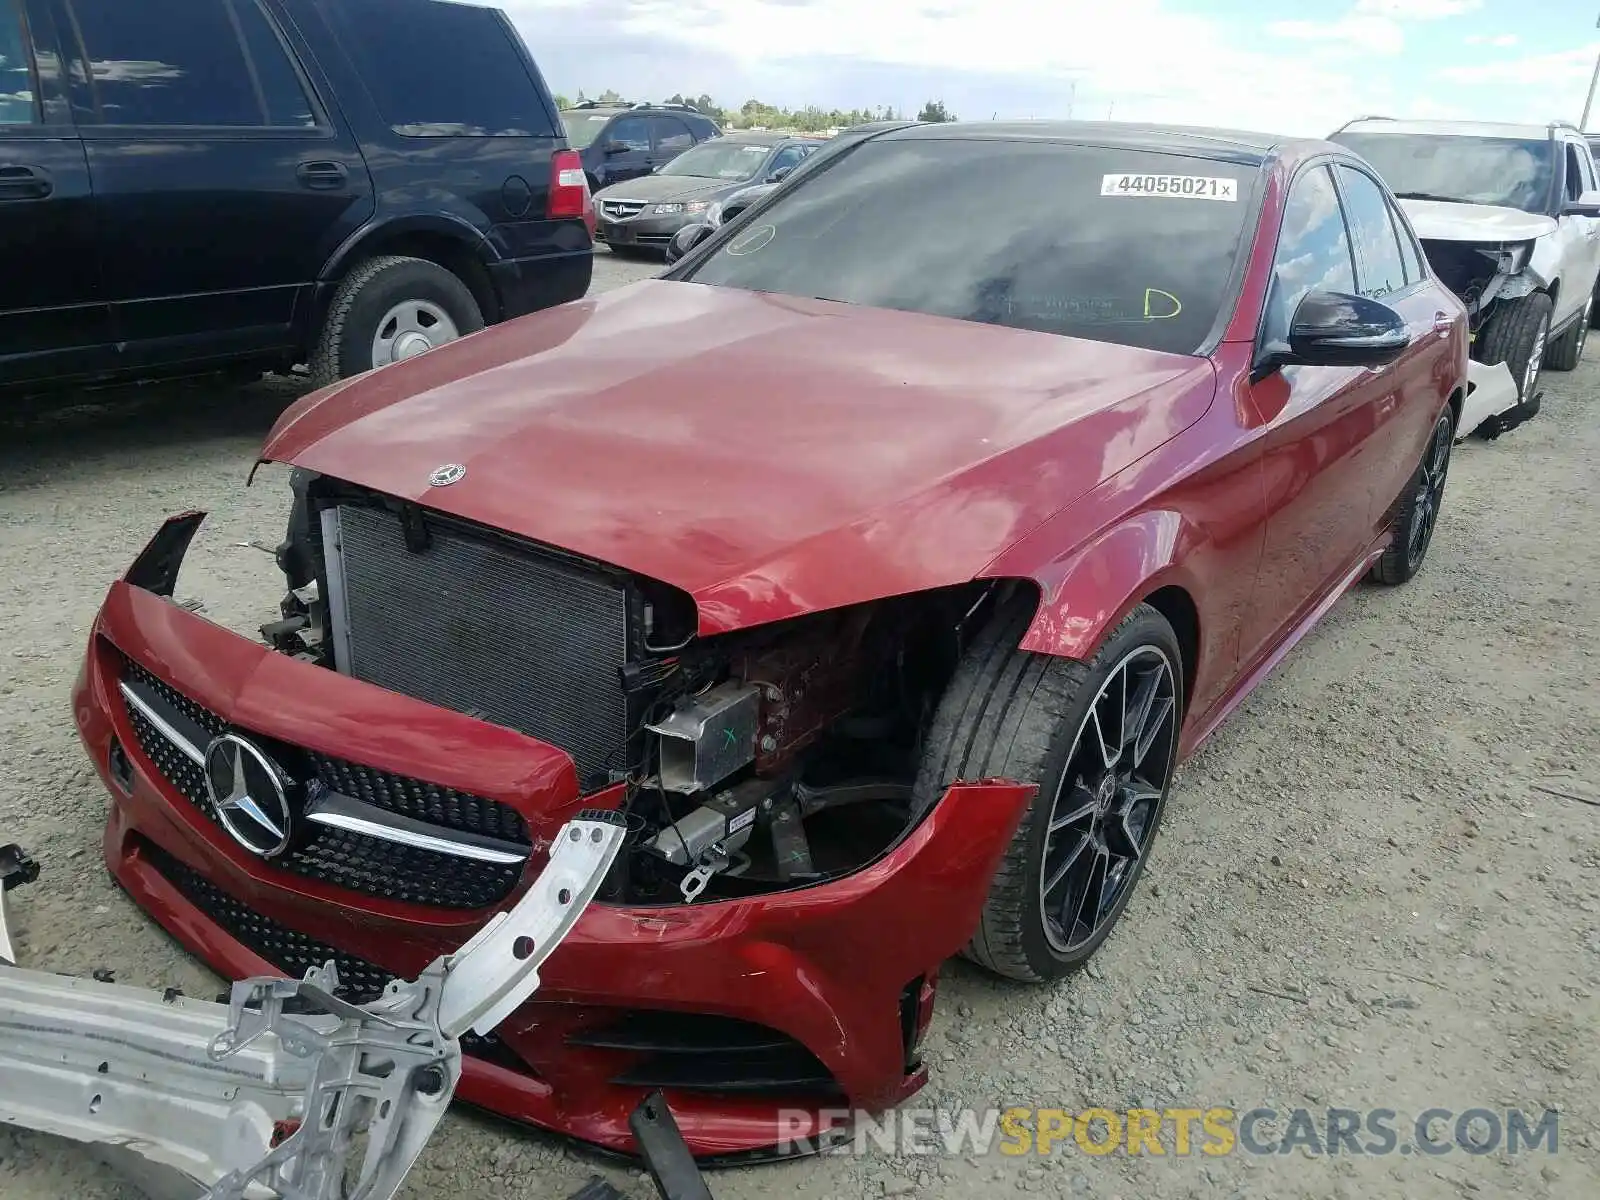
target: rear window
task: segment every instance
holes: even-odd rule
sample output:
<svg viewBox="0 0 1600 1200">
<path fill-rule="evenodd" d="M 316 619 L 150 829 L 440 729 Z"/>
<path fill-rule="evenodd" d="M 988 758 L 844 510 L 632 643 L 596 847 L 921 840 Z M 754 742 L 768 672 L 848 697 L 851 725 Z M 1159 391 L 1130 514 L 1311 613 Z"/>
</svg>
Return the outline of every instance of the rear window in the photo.
<svg viewBox="0 0 1600 1200">
<path fill-rule="evenodd" d="M 446 0 L 342 0 L 328 9 L 385 122 L 401 135 L 415 137 L 552 136 L 556 133 L 516 34 L 498 10 Z"/>
<path fill-rule="evenodd" d="M 1515 208 L 1530 212 L 1543 212 L 1548 203 L 1555 170 L 1552 144 L 1549 140 L 1346 131 L 1336 135 L 1333 140 L 1358 153 L 1372 165 L 1393 193 L 1402 198 L 1463 202 Z"/>
<path fill-rule="evenodd" d="M 866 142 L 840 152 L 825 169 L 810 171 L 685 276 L 697 282 L 917 312 L 1186 354 L 1204 346 L 1226 300 L 1244 229 L 1253 222 L 1252 186 L 1256 168 L 1188 157 L 1118 149 L 1032 142 L 915 140 Z"/>
</svg>

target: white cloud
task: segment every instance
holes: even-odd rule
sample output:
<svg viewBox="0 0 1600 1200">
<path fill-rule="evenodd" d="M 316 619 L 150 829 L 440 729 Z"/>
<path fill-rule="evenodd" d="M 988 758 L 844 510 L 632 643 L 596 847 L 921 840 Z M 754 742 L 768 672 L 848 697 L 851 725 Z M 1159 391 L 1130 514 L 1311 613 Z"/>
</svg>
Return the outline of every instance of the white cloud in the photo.
<svg viewBox="0 0 1600 1200">
<path fill-rule="evenodd" d="M 801 60 L 916 68 L 930 80 L 969 74 L 1012 77 L 1034 88 L 1054 84 L 1061 102 L 1049 115 L 1065 115 L 1069 90 L 1075 85 L 1079 111 L 1103 111 L 1114 100 L 1116 118 L 1270 129 L 1288 133 L 1324 134 L 1358 110 L 1356 79 L 1329 66 L 1253 49 L 1215 19 L 1169 9 L 1164 0 L 1060 0 L 1045 6 L 1037 0 L 937 0 L 938 20 L 925 15 L 935 0 L 883 0 L 871 6 L 856 0 L 819 0 L 799 6 L 762 0 L 634 0 L 615 4 L 608 23 L 628 34 L 666 44 L 682 41 L 703 52 L 721 54 L 745 70 L 774 75 Z M 531 35 L 546 21 L 580 20 L 589 0 L 502 0 Z"/>
<path fill-rule="evenodd" d="M 1461 15 L 1481 8 L 1483 0 L 1358 0 L 1355 9 L 1356 13 L 1388 17 L 1400 20 L 1431 20 Z"/>
<path fill-rule="evenodd" d="M 1464 40 L 1469 45 L 1491 46 L 1504 48 L 1518 45 L 1519 37 L 1514 34 L 1507 34 L 1495 36 L 1482 34 L 1468 35 Z"/>
<path fill-rule="evenodd" d="M 1271 22 L 1267 31 L 1277 37 L 1295 40 L 1334 42 L 1381 54 L 1392 55 L 1400 53 L 1404 47 L 1404 32 L 1396 22 L 1384 17 L 1362 16 L 1354 14 L 1332 21 L 1290 20 Z"/>
<path fill-rule="evenodd" d="M 1558 88 L 1565 93 L 1572 90 L 1561 85 L 1586 81 L 1593 69 L 1600 46 L 1593 44 L 1558 52 L 1504 59 L 1476 65 L 1445 68 L 1438 72 L 1439 77 L 1450 82 L 1468 84 L 1508 83 Z"/>
</svg>

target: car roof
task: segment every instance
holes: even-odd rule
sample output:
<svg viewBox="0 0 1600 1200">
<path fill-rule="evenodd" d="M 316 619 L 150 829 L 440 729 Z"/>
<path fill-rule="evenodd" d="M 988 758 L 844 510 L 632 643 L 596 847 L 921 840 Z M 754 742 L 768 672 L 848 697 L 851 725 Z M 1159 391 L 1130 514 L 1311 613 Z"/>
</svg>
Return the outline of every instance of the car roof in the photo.
<svg viewBox="0 0 1600 1200">
<path fill-rule="evenodd" d="M 1294 158 L 1316 150 L 1335 150 L 1330 143 L 1314 139 L 1295 139 L 1256 132 L 1210 127 L 1057 120 L 921 123 L 885 131 L 872 140 L 1041 140 L 1185 155 L 1259 166 L 1276 157 Z"/>
<path fill-rule="evenodd" d="M 1451 120 L 1397 120 L 1385 118 L 1363 118 L 1346 124 L 1332 136 L 1351 131 L 1416 135 L 1503 138 L 1514 138 L 1528 140 L 1544 140 L 1550 137 L 1556 126 L 1545 124 Z"/>
<path fill-rule="evenodd" d="M 792 133 L 765 131 L 734 130 L 723 133 L 717 140 L 769 146 L 774 146 L 788 142 L 823 142 L 825 139 Z"/>
</svg>

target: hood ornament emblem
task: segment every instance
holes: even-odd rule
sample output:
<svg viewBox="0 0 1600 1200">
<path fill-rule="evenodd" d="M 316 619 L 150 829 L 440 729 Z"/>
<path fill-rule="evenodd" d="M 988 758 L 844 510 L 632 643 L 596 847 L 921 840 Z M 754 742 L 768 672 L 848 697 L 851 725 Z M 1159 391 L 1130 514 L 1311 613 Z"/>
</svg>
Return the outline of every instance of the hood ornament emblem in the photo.
<svg viewBox="0 0 1600 1200">
<path fill-rule="evenodd" d="M 444 487 L 452 485 L 460 481 L 467 474 L 465 465 L 457 463 L 448 463 L 440 466 L 433 471 L 429 477 L 429 485 L 433 487 Z"/>
</svg>

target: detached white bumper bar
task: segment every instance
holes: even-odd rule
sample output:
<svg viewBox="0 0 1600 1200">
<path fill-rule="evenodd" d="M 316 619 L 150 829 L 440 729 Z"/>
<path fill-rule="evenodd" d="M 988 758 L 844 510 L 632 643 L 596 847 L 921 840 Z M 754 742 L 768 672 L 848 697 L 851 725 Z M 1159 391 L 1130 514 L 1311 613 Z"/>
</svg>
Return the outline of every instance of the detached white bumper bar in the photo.
<svg viewBox="0 0 1600 1200">
<path fill-rule="evenodd" d="M 1518 386 L 1507 364 L 1501 363 L 1490 366 L 1471 359 L 1468 365 L 1468 391 L 1463 403 L 1462 416 L 1456 431 L 1456 439 L 1461 440 L 1474 432 L 1488 419 L 1516 407 L 1519 402 Z"/>
<path fill-rule="evenodd" d="M 263 977 L 234 984 L 228 1005 L 0 965 L 0 1120 L 108 1149 L 121 1165 L 130 1152 L 141 1160 L 136 1181 L 160 1200 L 240 1200 L 276 1196 L 301 1200 L 390 1200 L 443 1115 L 461 1074 L 460 1036 L 470 1028 L 486 1033 L 538 989 L 538 967 L 572 929 L 606 876 L 624 840 L 625 827 L 616 813 L 588 812 L 564 827 L 538 880 L 511 911 L 498 915 L 459 951 L 436 960 L 413 982 L 394 981 L 380 999 L 359 1007 L 337 999 L 333 963 L 297 981 Z M 0 948 L 11 954 L 0 890 Z"/>
</svg>

